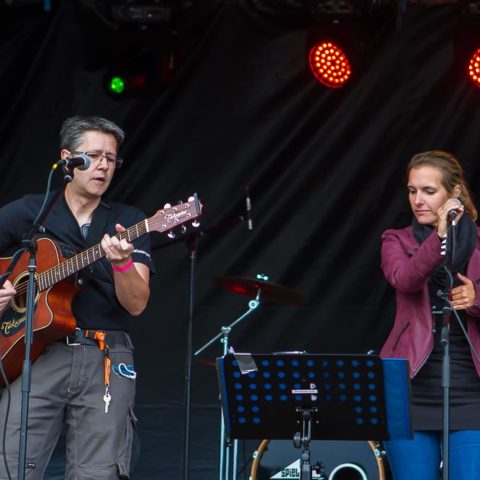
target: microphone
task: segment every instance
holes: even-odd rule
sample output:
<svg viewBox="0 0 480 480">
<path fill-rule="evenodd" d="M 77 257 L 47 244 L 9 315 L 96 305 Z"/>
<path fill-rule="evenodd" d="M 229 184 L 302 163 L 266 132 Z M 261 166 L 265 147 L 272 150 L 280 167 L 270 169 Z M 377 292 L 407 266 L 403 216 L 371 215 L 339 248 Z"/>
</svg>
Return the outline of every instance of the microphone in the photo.
<svg viewBox="0 0 480 480">
<path fill-rule="evenodd" d="M 248 230 L 253 230 L 253 223 L 251 211 L 252 209 L 252 205 L 250 196 L 249 189 L 247 186 L 245 190 L 246 191 L 246 195 L 245 199 L 246 205 L 246 210 L 247 224 Z"/>
<path fill-rule="evenodd" d="M 59 160 L 56 165 L 63 166 L 71 171 L 76 168 L 80 170 L 85 170 L 89 168 L 91 164 L 90 158 L 84 153 L 79 153 L 79 156 L 75 157 L 69 157 Z"/>
<path fill-rule="evenodd" d="M 455 207 L 454 209 L 449 210 L 448 214 L 448 218 L 452 223 L 453 225 L 457 224 L 455 222 L 456 218 L 458 215 L 458 211 Z M 458 198 L 453 198 L 460 207 L 462 205 L 459 199 Z"/>
</svg>

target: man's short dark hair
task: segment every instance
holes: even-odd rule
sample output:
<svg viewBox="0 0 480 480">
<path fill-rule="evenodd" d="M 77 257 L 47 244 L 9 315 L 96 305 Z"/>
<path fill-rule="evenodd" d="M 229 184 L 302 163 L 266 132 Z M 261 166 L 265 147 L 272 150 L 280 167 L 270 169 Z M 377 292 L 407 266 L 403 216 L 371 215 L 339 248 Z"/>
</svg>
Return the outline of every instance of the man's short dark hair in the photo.
<svg viewBox="0 0 480 480">
<path fill-rule="evenodd" d="M 60 149 L 76 150 L 83 140 L 83 134 L 88 131 L 96 131 L 113 135 L 117 143 L 117 150 L 125 139 L 125 133 L 120 127 L 111 121 L 101 117 L 93 116 L 74 116 L 64 120 L 60 133 Z"/>
</svg>

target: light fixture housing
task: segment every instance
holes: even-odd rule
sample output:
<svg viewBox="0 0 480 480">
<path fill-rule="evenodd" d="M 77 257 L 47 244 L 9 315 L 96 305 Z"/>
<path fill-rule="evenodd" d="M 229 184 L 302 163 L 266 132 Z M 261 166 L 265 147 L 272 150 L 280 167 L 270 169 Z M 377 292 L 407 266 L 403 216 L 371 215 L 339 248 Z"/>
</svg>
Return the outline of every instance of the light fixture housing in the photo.
<svg viewBox="0 0 480 480">
<path fill-rule="evenodd" d="M 480 88 L 480 48 L 478 48 L 473 54 L 470 59 L 468 67 L 468 73 L 470 79 L 476 87 Z"/>
<path fill-rule="evenodd" d="M 351 66 L 346 54 L 340 47 L 332 41 L 323 41 L 312 46 L 309 55 L 309 65 L 312 72 L 316 79 L 324 85 L 330 88 L 339 88 L 344 86 L 346 82 L 350 79 L 352 72 Z"/>
</svg>

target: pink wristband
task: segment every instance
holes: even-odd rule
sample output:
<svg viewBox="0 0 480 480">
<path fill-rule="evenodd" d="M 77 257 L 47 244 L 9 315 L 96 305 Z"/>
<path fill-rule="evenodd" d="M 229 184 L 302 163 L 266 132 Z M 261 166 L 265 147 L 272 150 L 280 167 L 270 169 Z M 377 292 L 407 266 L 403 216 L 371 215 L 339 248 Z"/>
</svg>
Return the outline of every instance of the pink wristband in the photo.
<svg viewBox="0 0 480 480">
<path fill-rule="evenodd" d="M 112 264 L 112 269 L 115 271 L 119 272 L 123 272 L 128 270 L 132 267 L 134 262 L 133 261 L 131 258 L 130 261 L 124 265 L 122 266 L 116 266 Z"/>
</svg>

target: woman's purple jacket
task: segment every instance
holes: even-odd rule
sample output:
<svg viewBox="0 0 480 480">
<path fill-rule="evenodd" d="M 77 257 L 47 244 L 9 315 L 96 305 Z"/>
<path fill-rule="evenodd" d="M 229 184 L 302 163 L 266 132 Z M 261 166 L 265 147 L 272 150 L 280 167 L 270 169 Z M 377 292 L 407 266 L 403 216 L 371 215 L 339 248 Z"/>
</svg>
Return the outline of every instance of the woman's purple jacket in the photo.
<svg viewBox="0 0 480 480">
<path fill-rule="evenodd" d="M 435 231 L 420 245 L 413 235 L 412 226 L 397 230 L 387 230 L 382 234 L 381 265 L 386 279 L 396 290 L 396 315 L 393 327 L 379 355 L 385 358 L 405 358 L 409 360 L 410 376 L 413 378 L 425 362 L 433 349 L 433 319 L 428 284 L 429 274 L 444 258 L 441 254 L 441 242 Z M 476 292 L 476 304 L 467 311 L 467 330 L 475 351 L 480 354 L 480 300 L 479 296 L 480 286 L 480 230 L 477 226 L 477 244 L 468 264 L 466 275 L 474 284 Z M 472 353 L 473 362 L 480 377 L 480 363 Z M 451 313 L 450 322 L 456 321 Z"/>
</svg>

